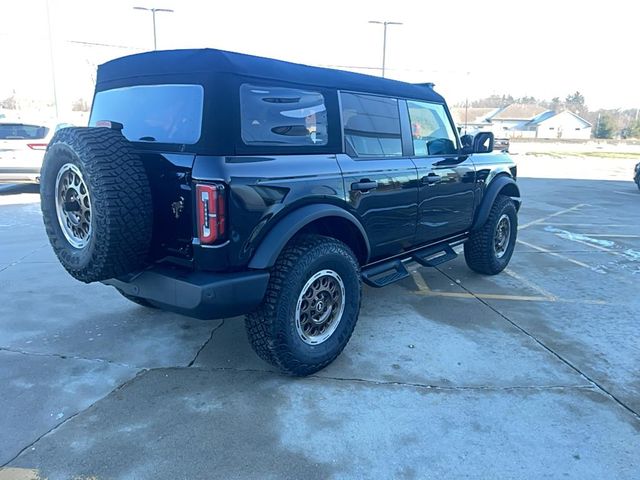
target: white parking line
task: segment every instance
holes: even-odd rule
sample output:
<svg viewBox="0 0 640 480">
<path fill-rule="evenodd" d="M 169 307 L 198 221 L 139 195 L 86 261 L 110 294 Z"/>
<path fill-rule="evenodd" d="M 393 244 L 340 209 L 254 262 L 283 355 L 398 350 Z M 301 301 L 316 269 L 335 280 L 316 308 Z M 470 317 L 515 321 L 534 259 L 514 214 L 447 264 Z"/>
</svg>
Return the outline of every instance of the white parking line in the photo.
<svg viewBox="0 0 640 480">
<path fill-rule="evenodd" d="M 589 204 L 579 204 L 572 207 L 559 211 L 547 216 L 527 223 L 518 227 L 518 230 L 522 230 L 534 225 L 537 225 L 557 216 L 577 210 L 585 206 L 589 206 Z"/>
<path fill-rule="evenodd" d="M 588 233 L 583 234 L 586 236 L 594 237 L 615 238 L 640 238 L 640 235 L 636 235 L 616 234 L 602 234 Z"/>
<path fill-rule="evenodd" d="M 554 252 L 547 249 L 521 240 L 517 240 L 517 242 L 538 251 L 557 257 L 574 264 L 591 270 L 600 273 L 605 273 L 600 270 L 592 267 L 584 263 L 579 261 Z"/>
<path fill-rule="evenodd" d="M 540 222 L 539 225 L 552 226 L 561 226 L 584 227 L 597 227 L 601 228 L 604 227 L 608 228 L 623 227 L 629 227 L 632 225 L 626 224 L 604 224 L 582 223 L 571 223 L 549 222 Z"/>
</svg>

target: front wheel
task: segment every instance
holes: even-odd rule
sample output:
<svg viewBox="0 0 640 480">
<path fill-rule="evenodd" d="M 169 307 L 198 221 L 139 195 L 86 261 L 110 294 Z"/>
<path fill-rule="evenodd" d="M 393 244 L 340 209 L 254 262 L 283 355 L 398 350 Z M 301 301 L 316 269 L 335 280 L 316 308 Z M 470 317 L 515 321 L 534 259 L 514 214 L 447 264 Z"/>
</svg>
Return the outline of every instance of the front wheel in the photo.
<svg viewBox="0 0 640 480">
<path fill-rule="evenodd" d="M 343 243 L 332 238 L 315 235 L 306 235 L 300 237 L 284 249 L 274 266 L 263 303 L 257 310 L 246 317 L 245 324 L 249 340 L 254 350 L 261 358 L 287 374 L 302 376 L 314 373 L 331 363 L 343 350 L 350 338 L 358 318 L 361 298 L 361 287 L 359 265 L 353 252 Z"/>
<path fill-rule="evenodd" d="M 507 196 L 499 195 L 496 199 L 485 224 L 479 229 L 473 232 L 468 240 L 464 245 L 464 254 L 466 263 L 470 269 L 479 273 L 490 275 L 494 275 L 499 273 L 507 267 L 515 248 L 517 233 L 517 212 L 514 202 Z"/>
</svg>

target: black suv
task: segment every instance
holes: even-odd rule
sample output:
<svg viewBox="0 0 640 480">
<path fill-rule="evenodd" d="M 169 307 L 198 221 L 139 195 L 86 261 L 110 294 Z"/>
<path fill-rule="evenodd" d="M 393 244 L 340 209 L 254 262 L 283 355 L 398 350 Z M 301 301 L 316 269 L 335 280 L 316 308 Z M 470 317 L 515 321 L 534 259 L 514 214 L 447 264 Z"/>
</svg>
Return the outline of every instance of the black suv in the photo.
<svg viewBox="0 0 640 480">
<path fill-rule="evenodd" d="M 361 304 L 361 280 L 375 288 L 409 277 L 406 262 L 432 267 L 457 257 L 453 248 L 464 243 L 464 256 L 471 270 L 492 275 L 505 269 L 515 246 L 520 192 L 515 182 L 516 166 L 506 153 L 493 153 L 493 136 L 489 132 L 459 139 L 445 101 L 429 84 L 416 85 L 342 71 L 318 68 L 216 50 L 205 49 L 145 53 L 110 61 L 99 68 L 89 128 L 60 129 L 48 147 L 41 175 L 41 205 L 47 233 L 57 257 L 72 276 L 84 282 L 103 281 L 136 303 L 204 319 L 244 315 L 250 343 L 261 358 L 290 374 L 307 375 L 327 366 L 345 348 L 354 328 Z"/>
</svg>

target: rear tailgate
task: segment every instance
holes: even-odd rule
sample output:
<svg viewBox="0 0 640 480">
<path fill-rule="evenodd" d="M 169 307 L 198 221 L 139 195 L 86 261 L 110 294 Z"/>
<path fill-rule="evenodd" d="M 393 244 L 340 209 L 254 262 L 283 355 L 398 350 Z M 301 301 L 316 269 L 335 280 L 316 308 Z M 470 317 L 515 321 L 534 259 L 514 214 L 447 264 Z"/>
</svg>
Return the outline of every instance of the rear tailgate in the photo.
<svg viewBox="0 0 640 480">
<path fill-rule="evenodd" d="M 194 229 L 193 222 L 193 208 L 191 178 L 191 172 L 195 156 L 191 154 L 165 153 L 152 153 L 147 150 L 138 152 L 143 160 L 149 179 L 153 197 L 153 209 L 154 213 L 152 251 L 153 260 L 167 259 L 176 263 L 188 263 L 193 256 L 192 243 Z"/>
</svg>

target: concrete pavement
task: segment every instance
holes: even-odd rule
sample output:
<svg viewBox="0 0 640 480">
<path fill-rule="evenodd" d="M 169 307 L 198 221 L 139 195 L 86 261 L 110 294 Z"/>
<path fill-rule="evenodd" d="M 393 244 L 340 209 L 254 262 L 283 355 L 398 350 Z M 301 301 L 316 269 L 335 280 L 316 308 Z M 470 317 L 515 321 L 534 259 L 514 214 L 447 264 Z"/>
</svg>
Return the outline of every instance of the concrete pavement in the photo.
<svg viewBox="0 0 640 480">
<path fill-rule="evenodd" d="M 520 242 L 507 272 L 491 278 L 470 273 L 461 257 L 436 269 L 415 269 L 411 278 L 382 290 L 365 289 L 361 316 L 352 340 L 336 362 L 313 377 L 298 380 L 280 376 L 255 356 L 246 341 L 241 318 L 207 323 L 143 308 L 126 301 L 109 286 L 80 284 L 66 275 L 47 246 L 34 194 L 0 194 L 0 374 L 4 387 L 0 402 L 0 478 L 99 479 L 252 478 L 514 478 L 637 479 L 640 475 L 640 345 L 638 335 L 640 260 L 640 194 L 631 182 L 576 180 L 520 179 L 525 201 L 520 217 Z"/>
</svg>

